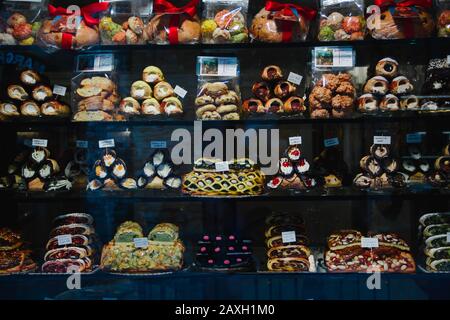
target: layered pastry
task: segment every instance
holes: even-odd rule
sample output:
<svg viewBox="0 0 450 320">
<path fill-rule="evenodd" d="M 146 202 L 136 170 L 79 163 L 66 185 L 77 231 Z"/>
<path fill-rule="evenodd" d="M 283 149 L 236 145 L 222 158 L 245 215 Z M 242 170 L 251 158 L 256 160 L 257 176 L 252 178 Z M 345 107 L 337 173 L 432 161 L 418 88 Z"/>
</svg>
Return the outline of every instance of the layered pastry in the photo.
<svg viewBox="0 0 450 320">
<path fill-rule="evenodd" d="M 22 84 L 12 84 L 7 87 L 7 95 L 10 101 L 0 102 L 0 115 L 8 119 L 12 117 L 23 116 L 29 117 L 52 116 L 67 117 L 70 113 L 70 108 L 63 103 L 56 100 L 49 85 L 43 83 L 43 77 L 33 70 L 28 69 L 21 72 L 19 78 Z"/>
<path fill-rule="evenodd" d="M 240 89 L 238 87 L 232 88 L 230 84 L 226 82 L 206 82 L 201 85 L 195 101 L 196 110 L 195 112 L 197 120 L 239 120 L 241 111 L 241 103 L 240 94 L 236 90 Z"/>
<path fill-rule="evenodd" d="M 415 262 L 410 252 L 410 248 L 404 240 L 395 233 L 379 233 L 369 234 L 368 236 L 378 239 L 378 247 L 370 248 L 362 247 L 362 239 L 363 235 L 358 230 L 343 230 L 330 235 L 327 240 L 327 249 L 325 253 L 325 266 L 329 272 L 386 272 L 413 273 L 416 269 Z"/>
<path fill-rule="evenodd" d="M 169 156 L 164 150 L 156 150 L 145 163 L 142 169 L 141 173 L 137 179 L 137 184 L 139 188 L 152 189 L 178 189 L 181 187 L 182 181 L 180 177 L 175 174 L 175 168 L 174 164 L 170 161 Z"/>
<path fill-rule="evenodd" d="M 237 271 L 250 271 L 254 269 L 254 262 L 252 256 L 253 252 L 251 240 L 241 239 L 232 234 L 222 235 L 217 235 L 205 234 L 196 242 L 195 255 L 195 264 L 199 269 L 207 271 L 226 271 L 230 272 Z"/>
<path fill-rule="evenodd" d="M 314 188 L 317 184 L 316 179 L 309 174 L 310 168 L 310 164 L 307 159 L 303 156 L 299 145 L 292 145 L 285 150 L 284 155 L 279 161 L 278 171 L 277 174 L 269 178 L 266 185 L 269 190 L 308 190 Z"/>
<path fill-rule="evenodd" d="M 308 239 L 305 233 L 305 226 L 302 219 L 291 215 L 277 213 L 272 215 L 266 220 L 267 228 L 265 232 L 267 251 L 267 268 L 269 271 L 284 272 L 302 272 L 315 271 L 314 261 L 311 250 L 308 246 Z M 289 234 L 289 239 L 285 236 Z"/>
<path fill-rule="evenodd" d="M 128 170 L 125 161 L 118 157 L 115 150 L 106 148 L 101 158 L 95 161 L 89 181 L 86 189 L 92 191 L 101 189 L 104 190 L 117 190 L 124 189 L 126 190 L 137 189 L 137 183 L 135 179 L 128 176 Z"/>
<path fill-rule="evenodd" d="M 149 273 L 161 271 L 175 271 L 181 269 L 183 265 L 183 257 L 185 249 L 182 241 L 180 240 L 178 226 L 170 223 L 164 223 L 156 225 L 145 239 L 141 226 L 134 222 L 128 221 L 120 225 L 113 239 L 107 244 L 103 248 L 101 259 L 101 267 L 104 271 L 124 273 Z M 139 240 L 145 240 L 141 245 Z"/>
<path fill-rule="evenodd" d="M 201 196 L 245 196 L 251 195 L 253 196 L 262 194 L 264 190 L 264 176 L 257 165 L 248 159 L 239 159 L 228 162 L 229 171 L 220 171 L 216 170 L 216 163 L 221 161 L 217 159 L 202 158 L 195 161 L 193 170 L 183 176 L 182 183 L 182 191 L 187 194 Z"/>
<path fill-rule="evenodd" d="M 364 40 L 366 32 L 366 22 L 363 15 L 355 15 L 345 9 L 339 11 L 348 11 L 346 12 L 340 12 L 334 11 L 322 16 L 320 20 L 320 25 L 318 35 L 318 41 L 347 41 Z"/>
<path fill-rule="evenodd" d="M 417 110 L 419 107 L 419 99 L 410 93 L 414 90 L 414 86 L 408 78 L 399 74 L 399 63 L 393 58 L 387 57 L 378 61 L 374 68 L 374 76 L 368 79 L 363 88 L 364 94 L 358 98 L 358 110 L 363 113 L 369 113 L 379 111 L 386 112 L 390 112 L 402 110 Z"/>
<path fill-rule="evenodd" d="M 80 82 L 74 93 L 77 106 L 74 116 L 74 121 L 103 121 L 120 120 L 117 116 L 117 105 L 120 99 L 118 93 L 116 84 L 110 77 L 103 76 L 84 77 Z"/>
<path fill-rule="evenodd" d="M 336 74 L 332 73 L 324 73 L 316 80 L 315 84 L 310 93 L 308 98 L 309 102 L 311 117 L 314 118 L 341 118 L 349 116 L 353 111 L 356 91 L 352 81 L 352 76 L 348 73 L 340 73 Z"/>
<path fill-rule="evenodd" d="M 319 181 L 320 181 L 325 188 L 338 188 L 343 186 L 344 182 L 344 178 L 348 172 L 348 166 L 344 161 L 342 152 L 337 146 L 333 147 L 325 148 L 318 156 L 313 159 L 313 171 L 315 176 L 320 177 Z"/>
<path fill-rule="evenodd" d="M 97 242 L 97 238 L 93 225 L 94 221 L 91 215 L 84 213 L 70 213 L 58 216 L 53 221 L 54 228 L 50 233 L 50 237 L 46 246 L 46 252 L 44 255 L 44 261 L 41 268 L 43 273 L 61 273 L 88 272 L 92 271 L 98 263 L 98 258 L 99 250 Z"/>
<path fill-rule="evenodd" d="M 373 144 L 370 149 L 370 154 L 361 158 L 360 163 L 361 172 L 354 178 L 353 183 L 357 188 L 364 189 L 380 189 L 393 187 L 398 188 L 404 187 L 406 183 L 404 175 L 399 172 L 399 168 L 400 168 L 398 160 L 392 157 L 389 145 L 385 145 Z"/>
<path fill-rule="evenodd" d="M 447 241 L 450 230 L 450 212 L 439 212 L 437 213 L 429 213 L 422 215 L 419 219 L 419 230 L 423 243 L 422 247 L 425 256 L 424 261 L 426 270 L 430 272 L 450 272 L 450 245 Z"/>
<path fill-rule="evenodd" d="M 122 21 L 117 21 L 115 17 L 109 16 L 105 16 L 100 19 L 99 28 L 102 44 L 111 45 L 118 45 L 127 44 L 131 45 L 140 44 L 144 44 L 146 40 L 146 35 L 144 31 L 145 26 L 143 21 L 140 17 L 136 16 L 131 16 L 124 19 L 119 19 Z"/>
<path fill-rule="evenodd" d="M 0 228 L 0 274 L 13 274 L 29 272 L 35 270 L 37 266 L 32 257 L 32 251 L 28 249 L 23 240 L 21 234 L 15 232 L 8 228 Z"/>
<path fill-rule="evenodd" d="M 158 116 L 162 115 L 170 117 L 175 117 L 183 114 L 183 107 L 182 103 L 175 94 L 171 84 L 165 81 L 165 77 L 161 69 L 155 66 L 147 66 L 142 73 L 142 80 L 135 81 L 131 86 L 130 92 L 130 96 L 123 99 L 120 103 L 119 112 L 123 115 L 128 117 L 133 116 Z"/>
<path fill-rule="evenodd" d="M 297 87 L 296 85 L 288 81 L 284 80 L 283 72 L 279 66 L 273 65 L 269 65 L 264 68 L 261 73 L 261 79 L 264 81 L 256 82 L 252 85 L 252 93 L 254 97 L 247 99 L 243 102 L 243 111 L 248 115 L 253 115 L 257 114 L 261 115 L 266 114 L 274 114 L 279 116 L 298 115 L 302 115 L 306 110 L 303 98 L 296 95 Z"/>
</svg>

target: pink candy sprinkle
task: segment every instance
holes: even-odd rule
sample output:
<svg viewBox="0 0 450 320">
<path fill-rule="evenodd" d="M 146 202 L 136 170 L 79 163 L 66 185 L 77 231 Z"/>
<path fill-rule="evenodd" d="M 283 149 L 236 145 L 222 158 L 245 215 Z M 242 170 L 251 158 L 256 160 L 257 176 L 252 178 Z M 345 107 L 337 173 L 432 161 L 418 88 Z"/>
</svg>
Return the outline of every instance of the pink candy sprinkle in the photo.
<svg viewBox="0 0 450 320">
<path fill-rule="evenodd" d="M 234 247 L 233 246 L 229 246 L 231 247 L 228 247 L 229 252 L 230 251 L 234 251 Z"/>
<path fill-rule="evenodd" d="M 218 241 L 222 240 L 222 237 L 220 236 L 216 236 L 216 240 Z"/>
<path fill-rule="evenodd" d="M 246 246 L 242 246 L 242 250 L 246 251 L 247 249 L 248 251 L 248 247 Z"/>
<path fill-rule="evenodd" d="M 236 261 L 238 262 L 242 262 L 242 259 L 241 258 L 237 258 Z"/>
<path fill-rule="evenodd" d="M 230 235 L 229 238 L 229 240 L 235 240 L 235 236 L 234 235 Z"/>
<path fill-rule="evenodd" d="M 206 247 L 201 247 L 200 251 L 203 252 L 205 252 L 207 250 Z"/>
<path fill-rule="evenodd" d="M 224 263 L 226 265 L 230 264 L 230 261 L 229 260 L 225 260 Z"/>
<path fill-rule="evenodd" d="M 208 262 L 208 264 L 213 264 L 213 260 L 211 259 L 209 259 Z"/>
<path fill-rule="evenodd" d="M 204 235 L 206 236 L 203 236 L 203 240 L 208 241 L 209 240 L 209 236 L 208 235 Z"/>
<path fill-rule="evenodd" d="M 213 250 L 216 252 L 220 252 L 220 248 L 218 247 L 217 247 Z"/>
</svg>

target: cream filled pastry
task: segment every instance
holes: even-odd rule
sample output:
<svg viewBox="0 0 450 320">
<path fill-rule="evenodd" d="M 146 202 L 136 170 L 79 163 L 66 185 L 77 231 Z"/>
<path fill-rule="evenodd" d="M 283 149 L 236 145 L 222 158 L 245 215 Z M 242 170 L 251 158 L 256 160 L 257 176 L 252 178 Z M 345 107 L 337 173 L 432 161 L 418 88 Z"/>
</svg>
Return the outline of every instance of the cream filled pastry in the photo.
<svg viewBox="0 0 450 320">
<path fill-rule="evenodd" d="M 40 108 L 35 101 L 27 101 L 23 103 L 22 104 L 20 107 L 21 114 L 25 116 L 39 116 L 40 114 Z"/>
<path fill-rule="evenodd" d="M 122 100 L 120 104 L 119 109 L 122 113 L 127 114 L 140 114 L 140 106 L 139 102 L 135 99 L 131 97 L 127 97 Z"/>
<path fill-rule="evenodd" d="M 288 176 L 292 174 L 294 170 L 294 168 L 292 164 L 289 160 L 288 158 L 281 158 L 279 164 L 280 168 L 280 172 L 285 176 Z"/>
<path fill-rule="evenodd" d="M 131 97 L 135 99 L 140 100 L 147 99 L 152 97 L 152 90 L 149 84 L 143 81 L 136 81 L 132 84 L 131 89 Z"/>
<path fill-rule="evenodd" d="M 155 84 L 159 82 L 164 81 L 164 76 L 160 68 L 159 68 L 155 66 L 148 66 L 143 70 L 142 79 L 146 82 L 151 84 Z"/>
<path fill-rule="evenodd" d="M 40 85 L 33 89 L 32 94 L 33 99 L 39 102 L 45 101 L 47 99 L 51 98 L 53 95 L 52 91 L 48 86 Z"/>
<path fill-rule="evenodd" d="M 389 83 L 387 79 L 381 76 L 375 76 L 367 81 L 364 87 L 364 93 L 370 93 L 374 94 L 383 95 L 387 94 L 389 90 Z"/>
<path fill-rule="evenodd" d="M 399 100 L 395 95 L 391 94 L 388 94 L 382 98 L 380 105 L 380 109 L 383 111 L 398 111 L 400 106 L 399 105 Z"/>
<path fill-rule="evenodd" d="M 295 171 L 299 174 L 302 174 L 308 172 L 310 168 L 310 164 L 309 163 L 306 159 L 302 158 L 296 163 L 295 167 Z"/>
<path fill-rule="evenodd" d="M 400 76 L 393 79 L 390 85 L 390 89 L 393 94 L 406 94 L 411 92 L 414 88 L 410 81 L 405 77 L 404 76 Z"/>
<path fill-rule="evenodd" d="M 155 98 L 151 98 L 143 101 L 141 108 L 142 114 L 147 115 L 157 115 L 161 114 L 161 108 L 159 103 Z"/>
<path fill-rule="evenodd" d="M 41 79 L 39 75 L 39 74 L 32 70 L 26 70 L 20 73 L 20 81 L 21 79 L 22 83 L 29 85 L 34 85 L 42 80 Z"/>
<path fill-rule="evenodd" d="M 388 157 L 390 154 L 388 146 L 384 145 L 377 144 L 373 144 L 370 149 L 370 153 L 377 159 L 382 159 Z"/>
<path fill-rule="evenodd" d="M 9 116 L 19 116 L 20 114 L 17 108 L 14 104 L 6 102 L 0 104 L 0 112 L 2 115 Z"/>
<path fill-rule="evenodd" d="M 358 107 L 359 111 L 364 112 L 373 112 L 377 110 L 378 110 L 378 102 L 374 95 L 370 93 L 368 93 L 361 95 L 358 99 Z"/>
<path fill-rule="evenodd" d="M 165 82 L 164 81 L 156 84 L 154 88 L 154 97 L 159 101 L 164 99 L 173 95 L 174 93 L 172 86 L 167 82 Z"/>
<path fill-rule="evenodd" d="M 7 89 L 8 96 L 12 99 L 23 101 L 24 101 L 29 98 L 29 96 L 27 92 L 26 92 L 24 88 L 18 85 L 9 85 Z"/>
<path fill-rule="evenodd" d="M 168 115 L 179 114 L 183 113 L 183 109 L 181 101 L 178 98 L 174 97 L 169 97 L 167 98 L 166 98 L 162 101 L 161 106 L 163 109 L 165 114 Z"/>
</svg>

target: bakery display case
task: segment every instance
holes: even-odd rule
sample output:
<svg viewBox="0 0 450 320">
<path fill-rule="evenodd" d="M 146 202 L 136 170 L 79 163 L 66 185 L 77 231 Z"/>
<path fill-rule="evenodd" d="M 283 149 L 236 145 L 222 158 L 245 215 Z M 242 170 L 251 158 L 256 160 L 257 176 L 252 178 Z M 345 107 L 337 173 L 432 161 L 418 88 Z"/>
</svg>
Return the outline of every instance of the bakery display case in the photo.
<svg viewBox="0 0 450 320">
<path fill-rule="evenodd" d="M 70 1 L 8 2 L 0 21 L 0 143 L 0 195 L 4 209 L 0 215 L 0 299 L 184 300 L 211 299 L 289 300 L 304 299 L 450 299 L 450 125 L 450 68 L 445 1 L 408 1 L 402 5 L 387 1 L 186 1 L 79 1 L 76 28 L 70 28 Z M 371 4 L 379 7 L 382 29 L 375 25 Z"/>
</svg>

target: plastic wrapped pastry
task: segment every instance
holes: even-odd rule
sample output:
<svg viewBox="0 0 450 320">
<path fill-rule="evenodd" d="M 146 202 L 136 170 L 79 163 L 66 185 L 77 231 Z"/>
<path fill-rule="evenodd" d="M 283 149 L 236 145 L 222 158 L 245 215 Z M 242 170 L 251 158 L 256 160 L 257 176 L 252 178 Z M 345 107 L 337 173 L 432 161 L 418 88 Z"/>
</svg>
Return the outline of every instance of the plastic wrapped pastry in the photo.
<svg viewBox="0 0 450 320">
<path fill-rule="evenodd" d="M 248 0 L 233 0 L 229 1 L 221 0 L 207 0 L 203 2 L 203 19 L 201 25 L 201 33 L 202 43 L 240 43 L 248 41 L 248 36 L 247 23 L 246 19 L 248 6 Z"/>
<path fill-rule="evenodd" d="M 308 35 L 310 21 L 313 20 L 316 14 L 315 10 L 303 5 L 299 5 L 291 3 L 280 3 L 273 1 L 266 1 L 265 7 L 258 12 L 254 17 L 250 29 L 250 36 L 255 40 L 265 42 L 293 42 L 304 41 Z"/>
<path fill-rule="evenodd" d="M 191 43 L 197 43 L 200 41 L 201 33 L 201 29 L 199 17 L 197 15 L 197 6 L 199 2 L 198 0 L 192 0 L 183 6 L 181 7 L 177 7 L 167 0 L 155 0 L 153 3 L 153 10 L 155 14 L 153 18 L 151 18 L 145 28 L 146 36 L 149 42 L 160 44 L 175 44 L 180 43 L 184 44 Z"/>
<path fill-rule="evenodd" d="M 364 1 L 358 0 L 351 0 L 353 1 L 335 2 L 329 4 L 325 1 L 321 1 L 320 22 L 319 32 L 317 37 L 319 41 L 347 41 L 364 40 L 366 33 L 366 22 L 364 18 L 365 9 L 364 6 Z"/>
</svg>

